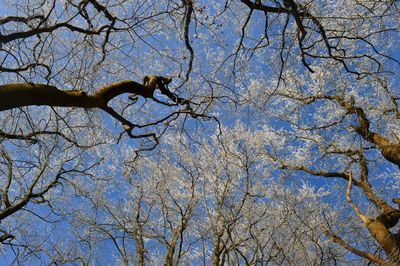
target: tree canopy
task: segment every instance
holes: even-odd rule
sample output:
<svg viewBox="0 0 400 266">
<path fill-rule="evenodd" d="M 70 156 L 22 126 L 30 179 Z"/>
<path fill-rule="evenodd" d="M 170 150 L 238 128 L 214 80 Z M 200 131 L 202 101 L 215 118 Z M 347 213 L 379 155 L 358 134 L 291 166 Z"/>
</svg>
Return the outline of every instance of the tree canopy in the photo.
<svg viewBox="0 0 400 266">
<path fill-rule="evenodd" d="M 304 0 L 233 0 L 219 1 L 185 0 L 149 1 L 107 0 L 5 0 L 0 3 L 0 241 L 2 259 L 6 264 L 43 265 L 304 265 L 356 264 L 398 265 L 400 261 L 400 102 L 399 3 L 393 0 Z"/>
</svg>

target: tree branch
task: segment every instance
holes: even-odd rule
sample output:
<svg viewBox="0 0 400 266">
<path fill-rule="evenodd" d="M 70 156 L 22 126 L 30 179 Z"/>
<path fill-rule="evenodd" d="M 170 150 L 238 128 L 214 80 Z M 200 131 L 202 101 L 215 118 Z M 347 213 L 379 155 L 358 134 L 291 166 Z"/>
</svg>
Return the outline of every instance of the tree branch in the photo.
<svg viewBox="0 0 400 266">
<path fill-rule="evenodd" d="M 352 184 L 352 174 L 350 171 L 349 175 L 349 179 L 348 186 L 346 192 L 346 199 L 351 207 L 355 212 L 360 219 L 367 225 L 370 224 L 371 221 L 363 214 L 362 213 L 358 208 L 352 201 L 350 195 Z"/>
<path fill-rule="evenodd" d="M 340 245 L 347 250 L 356 255 L 364 258 L 379 265 L 384 265 L 385 261 L 379 257 L 367 252 L 362 251 L 350 245 L 346 242 L 340 237 L 328 230 L 326 227 L 322 226 L 323 232 L 334 242 Z"/>
<path fill-rule="evenodd" d="M 98 89 L 94 94 L 88 95 L 81 90 L 61 90 L 53 86 L 43 84 L 25 83 L 0 85 L 0 111 L 27 106 L 36 105 L 59 107 L 97 108 L 101 109 L 105 111 L 124 125 L 125 130 L 132 130 L 136 125 L 127 120 L 120 115 L 107 105 L 109 101 L 118 96 L 125 93 L 129 93 L 143 96 L 146 91 L 146 87 L 134 81 L 127 80 L 125 81 L 116 82 Z"/>
</svg>

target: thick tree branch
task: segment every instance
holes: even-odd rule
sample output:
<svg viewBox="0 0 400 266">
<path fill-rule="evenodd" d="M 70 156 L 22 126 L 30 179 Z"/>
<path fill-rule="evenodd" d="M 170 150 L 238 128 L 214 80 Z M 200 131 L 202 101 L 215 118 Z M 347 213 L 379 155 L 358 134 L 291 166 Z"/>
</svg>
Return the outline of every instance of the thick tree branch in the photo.
<svg viewBox="0 0 400 266">
<path fill-rule="evenodd" d="M 144 86 L 136 82 L 127 80 L 111 84 L 101 88 L 92 95 L 88 95 L 84 92 L 80 90 L 61 90 L 53 86 L 42 84 L 25 83 L 0 85 L 0 111 L 27 106 L 36 105 L 40 105 L 58 107 L 98 108 L 106 108 L 109 101 L 115 97 L 125 93 L 131 93 L 141 95 L 146 89 Z"/>
<path fill-rule="evenodd" d="M 366 217 L 351 200 L 350 195 L 352 184 L 352 173 L 349 173 L 349 181 L 348 186 L 346 192 L 346 200 L 357 215 L 363 222 L 368 229 L 370 233 L 376 241 L 378 241 L 389 258 L 395 261 L 398 261 L 399 251 L 398 244 L 394 236 L 388 229 L 391 227 L 396 225 L 399 219 L 399 213 L 394 210 L 388 213 L 384 212 L 383 214 L 379 216 L 375 219 L 371 219 Z M 337 237 L 332 237 L 334 242 L 341 240 Z M 360 254 L 354 253 L 358 255 L 363 256 L 360 252 Z"/>
<path fill-rule="evenodd" d="M 135 125 L 130 122 L 117 113 L 110 107 L 108 107 L 108 102 L 119 95 L 125 93 L 131 93 L 140 95 L 147 90 L 143 85 L 129 80 L 114 83 L 101 88 L 91 95 L 88 95 L 84 92 L 80 90 L 73 91 L 67 90 L 61 90 L 55 87 L 49 85 L 28 83 L 20 84 L 14 84 L 0 85 L 0 111 L 27 106 L 36 105 L 40 105 L 58 107 L 98 108 L 105 111 L 122 123 L 125 129 L 129 128 L 131 130 Z"/>
<path fill-rule="evenodd" d="M 28 83 L 21 83 L 0 85 L 0 111 L 27 106 L 38 105 L 44 106 L 63 107 L 92 108 L 98 108 L 105 111 L 120 122 L 130 137 L 139 137 L 148 136 L 148 134 L 135 136 L 130 134 L 132 129 L 139 126 L 129 121 L 108 106 L 108 102 L 121 94 L 128 93 L 154 99 L 155 101 L 160 102 L 152 95 L 154 87 L 149 95 L 149 88 L 132 80 L 125 80 L 107 85 L 99 89 L 94 93 L 90 95 L 81 90 L 61 90 L 51 85 Z M 178 97 L 163 86 L 159 86 L 161 93 L 165 95 L 178 104 L 189 105 L 189 101 Z M 188 110 L 191 110 L 188 105 Z"/>
<path fill-rule="evenodd" d="M 374 132 L 370 130 L 370 122 L 367 116 L 362 108 L 355 106 L 354 101 L 345 101 L 342 97 L 336 96 L 325 96 L 326 99 L 335 100 L 351 114 L 356 114 L 359 122 L 359 126 L 353 126 L 354 130 L 364 139 L 369 142 L 377 146 L 381 151 L 382 156 L 389 161 L 399 166 L 400 167 L 400 143 L 393 143 L 386 137 Z"/>
<path fill-rule="evenodd" d="M 346 242 L 340 237 L 330 231 L 326 228 L 322 227 L 323 230 L 326 235 L 334 242 L 340 245 L 347 250 L 356 255 L 364 258 L 379 265 L 385 265 L 385 261 L 379 257 L 367 252 L 362 251 L 350 245 Z"/>
<path fill-rule="evenodd" d="M 354 105 L 354 103 L 350 103 L 346 102 L 342 99 L 338 99 L 339 104 L 341 104 L 350 113 L 356 114 L 359 122 L 359 126 L 352 126 L 355 130 L 362 138 L 371 143 L 377 146 L 381 151 L 382 156 L 389 161 L 399 166 L 400 167 L 400 143 L 393 143 L 386 137 L 374 132 L 370 130 L 370 122 L 365 113 L 363 109 Z"/>
</svg>

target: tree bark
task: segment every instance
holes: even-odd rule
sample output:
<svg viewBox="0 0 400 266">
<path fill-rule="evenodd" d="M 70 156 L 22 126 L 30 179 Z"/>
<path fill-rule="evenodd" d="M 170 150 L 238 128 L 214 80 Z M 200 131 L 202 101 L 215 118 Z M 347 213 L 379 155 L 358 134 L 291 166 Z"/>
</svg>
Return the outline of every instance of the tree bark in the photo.
<svg viewBox="0 0 400 266">
<path fill-rule="evenodd" d="M 88 95 L 84 92 L 80 90 L 73 91 L 69 90 L 61 90 L 53 86 L 43 84 L 23 83 L 0 85 L 0 111 L 27 106 L 37 105 L 38 106 L 42 105 L 46 106 L 63 107 L 94 108 L 106 108 L 109 101 L 113 98 L 124 93 L 132 93 L 141 95 L 141 92 L 145 90 L 144 86 L 133 81 L 128 80 L 114 83 L 101 88 L 92 95 Z"/>
<path fill-rule="evenodd" d="M 389 259 L 389 261 L 388 265 L 399 265 L 396 263 L 400 263 L 400 248 L 399 243 L 396 239 L 395 235 L 394 235 L 387 229 L 383 223 L 377 220 L 373 220 L 370 224 L 366 225 L 371 234 L 380 245 Z"/>
</svg>

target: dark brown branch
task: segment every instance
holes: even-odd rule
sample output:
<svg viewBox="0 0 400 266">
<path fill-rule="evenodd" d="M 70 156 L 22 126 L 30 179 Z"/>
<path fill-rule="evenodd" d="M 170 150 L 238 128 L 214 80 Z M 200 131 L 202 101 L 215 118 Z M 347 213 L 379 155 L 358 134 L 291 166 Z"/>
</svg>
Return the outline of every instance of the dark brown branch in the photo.
<svg viewBox="0 0 400 266">
<path fill-rule="evenodd" d="M 248 6 L 250 8 L 260 10 L 265 12 L 278 13 L 276 14 L 287 13 L 287 15 L 290 11 L 286 9 L 279 7 L 274 7 L 268 6 L 261 4 L 261 0 L 259 3 L 258 1 L 254 2 L 253 2 L 249 0 L 241 0 L 241 2 Z"/>
<path fill-rule="evenodd" d="M 31 64 L 24 65 L 17 68 L 7 68 L 0 66 L 0 72 L 17 73 L 29 70 L 33 68 L 39 67 L 43 67 L 48 71 L 46 72 L 51 73 L 51 71 L 50 67 L 44 64 L 38 63 L 29 63 Z"/>
<path fill-rule="evenodd" d="M 41 131 L 34 131 L 28 134 L 15 134 L 4 132 L 0 130 L 0 138 L 12 139 L 17 140 L 23 140 L 30 141 L 36 144 L 38 140 L 37 140 L 36 136 L 41 135 L 56 135 L 62 138 L 66 141 L 72 143 L 78 147 L 87 147 L 89 146 L 84 146 L 79 144 L 74 140 L 68 137 L 64 134 L 60 132 L 56 131 L 45 131 L 47 130 Z"/>
<path fill-rule="evenodd" d="M 304 166 L 294 166 L 286 164 L 283 164 L 281 161 L 282 165 L 281 168 L 283 169 L 287 169 L 297 171 L 302 171 L 315 176 L 319 176 L 329 178 L 341 178 L 345 180 L 349 180 L 349 174 L 342 172 L 334 172 L 316 171 L 311 169 Z M 353 181 L 354 185 L 358 186 L 362 186 L 361 185 L 360 181 L 356 180 L 353 179 Z"/>
<path fill-rule="evenodd" d="M 184 33 L 185 45 L 187 49 L 188 49 L 190 54 L 189 63 L 188 69 L 186 75 L 186 81 L 190 80 L 189 79 L 189 76 L 192 70 L 193 63 L 194 57 L 194 52 L 192 47 L 191 46 L 189 36 L 189 28 L 191 20 L 191 16 L 193 12 L 193 4 L 192 0 L 183 0 L 183 1 L 185 8 L 184 27 Z"/>
<path fill-rule="evenodd" d="M 95 0 L 88 0 L 95 8 L 98 12 L 103 12 L 109 21 L 115 22 L 116 16 L 108 11 L 105 7 L 100 4 Z"/>
<path fill-rule="evenodd" d="M 2 155 L 7 161 L 7 169 L 8 167 L 7 180 L 3 190 L 2 188 L 1 198 L 4 203 L 5 207 L 7 208 L 11 206 L 10 200 L 8 195 L 12 180 L 13 172 L 13 162 L 9 156 L 5 149 L 2 148 L 1 151 Z"/>
<path fill-rule="evenodd" d="M 7 240 L 15 239 L 14 238 L 14 236 L 9 233 L 5 230 L 0 228 L 0 232 L 4 235 L 0 236 L 0 243 L 2 243 L 6 241 Z"/>
<path fill-rule="evenodd" d="M 298 5 L 292 0 L 284 0 L 283 2 L 286 8 L 290 8 L 291 13 L 294 18 L 296 22 L 296 24 L 301 34 L 300 35 L 299 40 L 300 44 L 304 39 L 307 33 L 302 23 L 302 19 L 300 16 L 298 9 Z"/>
<path fill-rule="evenodd" d="M 275 7 L 265 5 L 260 1 L 241 0 L 241 2 L 248 6 L 251 10 L 255 9 L 264 12 L 265 14 L 269 13 L 282 14 L 282 13 L 290 15 L 294 18 L 298 30 L 297 39 L 300 51 L 301 60 L 303 64 L 310 72 L 314 72 L 310 65 L 306 60 L 306 56 L 317 58 L 315 57 L 324 58 L 330 58 L 341 63 L 347 72 L 358 75 L 359 78 L 368 73 L 360 73 L 354 70 L 350 69 L 345 60 L 348 57 L 341 55 L 335 54 L 333 50 L 337 50 L 335 46 L 331 45 L 325 29 L 320 21 L 320 19 L 292 0 L 283 0 L 283 8 L 279 4 Z M 308 52 L 318 41 L 314 41 L 313 45 L 304 46 L 304 41 L 307 34 L 307 25 L 305 25 L 305 20 L 309 20 L 317 27 L 317 31 L 321 38 L 323 43 L 327 50 L 327 56 L 321 56 L 313 55 Z M 370 59 L 378 63 L 378 62 L 371 57 L 365 55 Z M 359 38 L 363 41 L 368 43 L 365 39 Z"/>
<path fill-rule="evenodd" d="M 109 25 L 105 25 L 101 27 L 97 30 L 90 30 L 84 29 L 65 22 L 61 23 L 50 26 L 39 28 L 32 29 L 27 31 L 21 32 L 12 33 L 7 35 L 1 35 L 0 33 L 0 43 L 6 43 L 19 39 L 23 39 L 27 38 L 43 33 L 49 33 L 56 30 L 60 28 L 66 28 L 70 30 L 88 35 L 100 35 L 101 32 L 106 29 L 110 28 L 110 26 Z"/>
<path fill-rule="evenodd" d="M 10 22 L 17 22 L 26 23 L 33 20 L 40 19 L 42 20 L 45 19 L 43 15 L 33 15 L 35 16 L 26 17 L 14 16 L 10 16 L 3 18 L 0 19 L 0 25 L 3 25 Z"/>
</svg>

